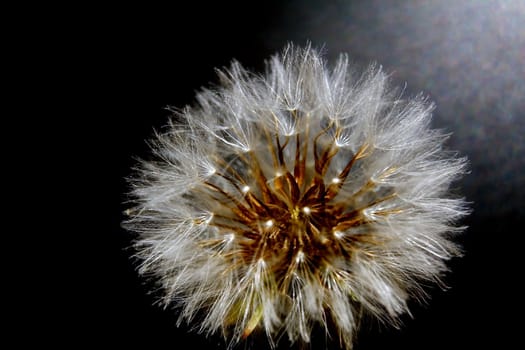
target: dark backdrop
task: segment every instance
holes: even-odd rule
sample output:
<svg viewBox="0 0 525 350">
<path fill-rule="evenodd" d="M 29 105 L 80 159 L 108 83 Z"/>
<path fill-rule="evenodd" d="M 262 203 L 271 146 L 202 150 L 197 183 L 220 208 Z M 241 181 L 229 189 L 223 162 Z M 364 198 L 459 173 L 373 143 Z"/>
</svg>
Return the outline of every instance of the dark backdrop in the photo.
<svg viewBox="0 0 525 350">
<path fill-rule="evenodd" d="M 146 139 L 165 124 L 169 115 L 165 107 L 191 105 L 196 90 L 216 80 L 214 68 L 226 66 L 234 58 L 251 69 L 262 72 L 264 60 L 291 41 L 301 45 L 311 40 L 313 46 L 322 48 L 331 61 L 341 52 L 346 52 L 355 64 L 364 66 L 373 61 L 382 64 L 397 85 L 407 83 L 407 94 L 423 92 L 437 103 L 433 125 L 454 133 L 447 146 L 469 157 L 471 173 L 458 184 L 475 211 L 465 221 L 469 228 L 461 239 L 466 252 L 465 257 L 451 262 L 452 272 L 446 278 L 450 290 L 433 289 L 431 302 L 425 306 L 412 305 L 413 317 L 404 317 L 401 331 L 371 323 L 361 331 L 356 349 L 460 349 L 481 347 L 490 343 L 506 349 L 521 322 L 512 318 L 521 304 L 521 240 L 523 234 L 525 149 L 525 3 L 521 1 L 414 0 L 404 1 L 290 1 L 235 5 L 196 3 L 153 9 L 137 5 L 80 10 L 68 20 L 78 31 L 76 40 L 82 42 L 76 53 L 81 59 L 75 69 L 83 87 L 76 110 L 88 110 L 89 114 L 75 130 L 90 130 L 85 142 L 89 155 L 81 172 L 90 178 L 80 185 L 88 189 L 87 197 L 95 199 L 88 212 L 80 213 L 74 218 L 80 223 L 83 249 L 89 254 L 83 260 L 81 285 L 65 292 L 89 291 L 84 298 L 73 298 L 68 304 L 67 331 L 79 342 L 123 347 L 137 345 L 152 349 L 221 348 L 220 338 L 205 339 L 184 326 L 175 328 L 176 316 L 153 305 L 156 296 L 147 293 L 150 286 L 137 276 L 129 247 L 132 237 L 120 227 L 127 187 L 125 179 L 134 163 L 133 156 L 147 156 Z M 337 348 L 337 343 L 325 341 L 320 332 L 312 348 Z M 283 341 L 280 348 L 288 348 L 288 343 Z"/>
</svg>

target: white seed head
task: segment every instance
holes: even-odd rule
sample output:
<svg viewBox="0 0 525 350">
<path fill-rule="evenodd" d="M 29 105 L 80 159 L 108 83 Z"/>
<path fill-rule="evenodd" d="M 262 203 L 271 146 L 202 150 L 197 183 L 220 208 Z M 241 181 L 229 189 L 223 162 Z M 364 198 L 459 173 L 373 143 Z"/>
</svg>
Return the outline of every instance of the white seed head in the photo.
<svg viewBox="0 0 525 350">
<path fill-rule="evenodd" d="M 405 99 L 388 88 L 386 73 L 373 66 L 361 76 L 356 76 L 343 55 L 331 70 L 312 48 L 298 49 L 291 46 L 270 60 L 265 75 L 253 75 L 236 63 L 220 74 L 221 85 L 213 90 L 205 90 L 197 95 L 197 104 L 177 114 L 166 133 L 159 136 L 153 148 L 157 159 L 143 162 L 141 171 L 132 183 L 136 207 L 129 211 L 128 228 L 138 233 L 137 249 L 143 260 L 140 273 L 155 275 L 165 290 L 165 303 L 177 305 L 181 320 L 195 322 L 197 313 L 203 315 L 197 328 L 206 333 L 222 332 L 234 344 L 258 330 L 266 333 L 272 345 L 284 331 L 290 340 L 308 342 L 315 322 L 325 326 L 350 349 L 360 317 L 365 312 L 394 325 L 400 315 L 407 312 L 407 298 L 414 297 L 420 300 L 426 294 L 421 285 L 438 280 L 446 269 L 445 261 L 460 253 L 450 234 L 464 229 L 455 225 L 468 212 L 464 200 L 448 195 L 449 185 L 464 172 L 466 161 L 442 150 L 446 135 L 429 128 L 432 106 L 423 97 Z"/>
</svg>

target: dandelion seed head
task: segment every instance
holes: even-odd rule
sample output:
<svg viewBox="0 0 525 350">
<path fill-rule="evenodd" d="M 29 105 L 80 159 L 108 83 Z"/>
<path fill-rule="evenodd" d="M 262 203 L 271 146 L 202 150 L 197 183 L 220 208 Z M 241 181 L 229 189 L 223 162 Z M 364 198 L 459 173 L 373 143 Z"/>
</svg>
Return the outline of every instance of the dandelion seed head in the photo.
<svg viewBox="0 0 525 350">
<path fill-rule="evenodd" d="M 144 261 L 139 272 L 157 277 L 165 292 L 164 302 L 177 305 L 181 321 L 200 322 L 198 329 L 207 334 L 221 332 L 232 346 L 257 330 L 265 333 L 273 345 L 284 331 L 291 341 L 309 342 L 314 323 L 319 323 L 338 337 L 347 349 L 352 347 L 360 316 L 367 313 L 394 325 L 401 314 L 408 312 L 407 301 L 410 297 L 421 299 L 425 296 L 422 284 L 438 280 L 446 270 L 445 261 L 459 254 L 459 248 L 450 238 L 450 233 L 462 231 L 456 224 L 468 211 L 463 200 L 448 194 L 451 183 L 465 172 L 465 161 L 442 150 L 447 136 L 429 127 L 432 104 L 420 97 L 404 99 L 390 89 L 386 74 L 373 65 L 361 77 L 354 75 L 345 55 L 331 69 L 314 49 L 289 47 L 269 60 L 266 75 L 254 75 L 235 62 L 230 69 L 220 73 L 221 87 L 198 93 L 197 104 L 179 113 L 169 132 L 160 135 L 153 147 L 157 159 L 143 162 L 141 171 L 132 183 L 136 207 L 128 211 L 127 227 L 139 234 L 137 249 Z"/>
<path fill-rule="evenodd" d="M 235 234 L 233 233 L 228 233 L 230 234 L 225 234 L 224 237 L 225 241 L 229 243 L 233 242 L 233 241 L 235 238 Z"/>
<path fill-rule="evenodd" d="M 344 233 L 340 231 L 336 231 L 338 230 L 334 231 L 334 235 L 337 239 L 341 239 L 344 235 Z"/>
<path fill-rule="evenodd" d="M 304 261 L 305 255 L 303 252 L 304 251 L 299 250 L 296 255 L 296 262 L 298 263 L 302 263 Z"/>
</svg>

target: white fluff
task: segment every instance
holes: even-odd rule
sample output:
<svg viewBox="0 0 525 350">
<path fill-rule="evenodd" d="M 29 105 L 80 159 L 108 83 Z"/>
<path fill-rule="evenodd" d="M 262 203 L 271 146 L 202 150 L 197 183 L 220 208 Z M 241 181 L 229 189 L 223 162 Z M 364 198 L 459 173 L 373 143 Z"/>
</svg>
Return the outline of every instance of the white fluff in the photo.
<svg viewBox="0 0 525 350">
<path fill-rule="evenodd" d="M 351 70 L 346 56 L 342 56 L 333 69 L 329 69 L 315 49 L 290 47 L 268 60 L 266 73 L 261 76 L 247 72 L 235 61 L 229 70 L 220 72 L 221 86 L 197 94 L 198 104 L 175 115 L 168 131 L 152 143 L 156 160 L 142 162 L 141 169 L 132 182 L 135 207 L 131 209 L 127 227 L 138 233 L 137 248 L 142 261 L 140 273 L 155 275 L 165 291 L 165 303 L 179 306 L 181 320 L 197 323 L 197 329 L 206 333 L 222 332 L 232 345 L 255 330 L 264 330 L 272 345 L 284 330 L 292 342 L 299 340 L 308 342 L 314 323 L 325 325 L 328 317 L 337 328 L 331 331 L 350 349 L 360 315 L 364 311 L 392 324 L 407 310 L 407 299 L 412 296 L 420 299 L 426 295 L 419 282 L 437 281 L 446 269 L 445 261 L 458 254 L 458 248 L 450 239 L 450 234 L 462 231 L 454 224 L 467 213 L 464 200 L 448 196 L 449 184 L 465 172 L 465 160 L 441 150 L 447 135 L 429 128 L 432 106 L 424 97 L 405 99 L 388 88 L 386 74 L 374 66 L 358 77 Z M 317 141 L 320 156 L 324 150 L 335 153 L 322 177 L 326 188 L 341 185 L 333 202 L 344 207 L 345 212 L 357 211 L 364 223 L 350 227 L 334 224 L 329 228 L 316 223 L 316 205 L 291 208 L 287 219 L 267 217 L 260 213 L 248 220 L 230 210 L 236 202 L 250 209 L 249 195 L 264 202 L 263 185 L 277 193 L 285 173 L 294 174 L 297 135 L 310 144 L 305 159 L 307 183 L 315 176 L 313 146 Z M 294 258 L 272 256 L 265 247 L 278 241 L 295 242 L 295 235 L 304 235 L 308 232 L 290 232 L 302 226 L 319 229 L 314 238 L 320 241 L 313 249 L 310 245 L 283 248 Z M 311 253 L 322 251 L 323 244 L 347 247 L 349 254 L 328 253 L 320 257 Z M 281 145 L 288 141 L 283 150 L 284 166 L 275 163 L 270 150 L 278 148 L 277 139 Z M 338 177 L 350 160 L 358 156 L 347 177 Z M 252 233 L 243 233 L 247 222 L 258 228 Z M 256 248 L 249 248 L 253 238 L 261 243 Z M 267 185 L 258 182 L 263 175 Z"/>
</svg>

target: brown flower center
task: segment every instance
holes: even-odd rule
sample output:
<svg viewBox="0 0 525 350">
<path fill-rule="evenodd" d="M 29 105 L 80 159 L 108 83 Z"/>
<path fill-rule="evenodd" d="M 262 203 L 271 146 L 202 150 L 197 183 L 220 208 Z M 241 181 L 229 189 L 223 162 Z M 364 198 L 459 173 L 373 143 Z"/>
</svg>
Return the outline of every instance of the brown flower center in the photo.
<svg viewBox="0 0 525 350">
<path fill-rule="evenodd" d="M 371 230 L 362 229 L 372 221 L 364 213 L 365 209 L 379 202 L 391 198 L 393 194 L 378 198 L 359 209 L 352 198 L 373 188 L 375 184 L 370 181 L 354 196 L 339 193 L 356 161 L 366 156 L 367 146 L 363 146 L 347 160 L 346 166 L 328 182 L 324 182 L 332 159 L 339 151 L 334 137 L 327 137 L 327 128 L 311 139 L 305 134 L 281 138 L 276 135 L 270 138 L 267 132 L 268 149 L 273 163 L 271 167 L 267 166 L 268 159 L 262 158 L 260 152 L 252 151 L 239 155 L 236 162 L 217 161 L 223 171 L 215 174 L 222 182 L 209 180 L 206 185 L 212 203 L 219 203 L 213 211 L 214 215 L 210 224 L 235 241 L 234 248 L 220 253 L 237 268 L 242 269 L 262 260 L 271 271 L 275 283 L 283 293 L 288 290 L 291 277 L 295 274 L 301 274 L 306 278 L 311 278 L 338 259 L 348 260 L 358 245 L 372 241 Z M 285 154 L 286 148 L 295 143 L 295 156 L 292 164 L 286 164 L 285 158 L 290 158 L 290 152 Z M 218 240 L 202 242 L 206 246 L 221 247 Z M 270 181 L 267 176 L 269 167 L 276 173 Z M 310 140 L 312 144 L 310 160 L 307 155 Z M 237 194 L 229 193 L 224 187 L 234 188 Z M 352 229 L 361 228 L 352 234 Z M 319 145 L 324 140 L 323 148 Z"/>
</svg>

